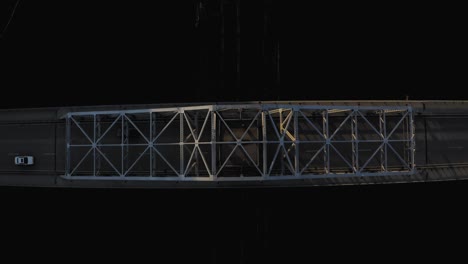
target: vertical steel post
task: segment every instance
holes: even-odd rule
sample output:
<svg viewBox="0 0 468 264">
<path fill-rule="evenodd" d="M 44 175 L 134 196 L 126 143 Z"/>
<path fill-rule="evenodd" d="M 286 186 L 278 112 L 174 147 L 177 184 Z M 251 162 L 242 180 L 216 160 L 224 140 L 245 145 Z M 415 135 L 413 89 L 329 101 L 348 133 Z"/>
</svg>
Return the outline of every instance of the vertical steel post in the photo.
<svg viewBox="0 0 468 264">
<path fill-rule="evenodd" d="M 262 132 L 262 138 L 263 152 L 262 157 L 263 155 L 263 177 L 268 177 L 268 167 L 269 167 L 267 163 L 267 136 L 266 111 L 264 110 L 263 109 L 261 114 Z"/>
<path fill-rule="evenodd" d="M 354 173 L 358 172 L 359 170 L 359 150 L 358 129 L 358 111 L 360 110 L 352 110 L 352 120 L 351 124 L 352 142 L 352 162 Z"/>
<path fill-rule="evenodd" d="M 386 113 L 384 109 L 383 112 L 383 124 L 384 142 L 385 140 L 384 147 L 384 158 L 385 172 L 388 171 L 388 140 L 387 136 L 386 119 Z"/>
<path fill-rule="evenodd" d="M 410 141 L 409 122 L 409 118 L 405 117 L 403 117 L 404 119 L 402 123 L 403 131 L 402 130 L 403 138 L 407 140 L 404 143 L 403 156 L 403 160 L 408 163 L 409 163 L 410 157 L 409 159 L 410 153 Z"/>
<path fill-rule="evenodd" d="M 408 108 L 409 113 L 410 125 L 410 136 L 411 148 L 410 163 L 411 161 L 410 167 L 413 173 L 415 170 L 415 129 L 413 112 L 411 107 Z"/>
<path fill-rule="evenodd" d="M 180 120 L 179 127 L 180 131 L 180 138 L 179 142 L 180 146 L 180 173 L 179 177 L 184 178 L 185 176 L 185 171 L 184 166 L 185 168 L 184 161 L 184 110 L 181 109 L 177 112 L 179 112 Z"/>
<path fill-rule="evenodd" d="M 326 174 L 330 174 L 330 157 L 329 155 L 330 147 L 329 128 L 329 117 L 328 110 L 324 110 L 322 113 L 323 133 L 323 134 L 325 138 L 324 157 L 324 169 Z"/>
<path fill-rule="evenodd" d="M 283 113 L 281 107 L 279 110 L 279 123 L 280 145 L 280 153 L 284 153 L 284 154 L 281 154 L 280 165 L 281 163 L 281 175 L 284 175 L 285 170 L 284 169 L 285 164 L 284 163 L 285 155 L 287 155 L 287 153 L 285 153 L 284 152 L 284 147 L 283 126 Z"/>
<path fill-rule="evenodd" d="M 96 176 L 100 174 L 101 168 L 101 158 L 98 152 L 98 155 L 96 155 L 96 148 L 100 150 L 100 147 L 97 141 L 98 140 L 100 139 L 101 135 L 101 120 L 100 115 L 95 115 L 95 134 L 94 139 L 95 147 L 94 152 L 95 166 L 94 175 Z"/>
<path fill-rule="evenodd" d="M 200 176 L 199 174 L 200 160 L 199 155 L 199 151 L 201 154 L 201 149 L 199 148 L 198 139 L 198 132 L 199 128 L 198 121 L 198 116 L 199 112 L 197 111 L 195 111 L 195 121 L 194 119 L 195 124 L 192 132 L 195 138 L 194 139 L 194 146 L 193 151 L 195 151 L 194 156 L 195 154 L 195 164 L 196 162 L 195 170 L 195 174 L 198 178 Z"/>
<path fill-rule="evenodd" d="M 130 139 L 129 128 L 130 130 L 129 122 L 126 118 L 125 121 L 125 128 L 126 126 L 125 133 L 125 140 L 124 144 L 125 144 L 124 148 L 125 152 L 124 159 L 125 164 L 124 165 L 124 171 L 123 169 L 121 173 L 123 177 L 125 172 L 129 167 L 129 149 Z"/>
<path fill-rule="evenodd" d="M 124 141 L 124 124 L 125 114 L 121 114 L 121 170 L 123 173 L 124 169 L 124 160 L 123 162 L 124 156 L 124 145 L 123 147 Z"/>
<path fill-rule="evenodd" d="M 155 122 L 153 119 L 153 113 L 149 111 L 150 132 L 149 135 L 149 150 L 150 168 L 149 177 L 153 177 L 154 163 L 154 156 L 153 154 L 154 150 L 153 148 L 155 144 L 153 141 L 155 137 L 154 133 L 155 133 L 156 128 L 155 127 Z"/>
<path fill-rule="evenodd" d="M 382 148 L 380 150 L 380 169 L 383 173 L 384 172 L 386 171 L 385 160 L 385 151 L 386 145 L 384 128 L 385 126 L 384 116 L 385 114 L 385 110 L 380 110 L 379 113 L 379 132 L 384 144 Z"/>
<path fill-rule="evenodd" d="M 216 147 L 216 141 L 217 141 L 216 137 L 217 133 L 216 118 L 216 114 L 214 110 L 210 108 L 211 114 L 210 112 L 211 118 L 211 162 L 212 178 L 215 182 L 217 178 L 217 177 L 216 156 L 217 158 Z"/>
<path fill-rule="evenodd" d="M 70 147 L 71 143 L 71 116 L 70 112 L 67 116 L 66 121 L 66 157 L 65 172 L 66 176 L 70 176 L 71 170 L 70 166 L 71 160 L 71 151 Z"/>
<path fill-rule="evenodd" d="M 96 134 L 97 130 L 96 123 L 96 114 L 94 114 L 93 117 L 93 140 L 92 144 L 93 152 L 93 176 L 96 176 L 96 143 Z"/>
<path fill-rule="evenodd" d="M 297 178 L 300 174 L 299 161 L 299 135 L 298 114 L 298 110 L 294 109 L 292 109 L 294 116 L 294 139 L 295 153 L 295 157 L 294 161 L 295 165 L 295 175 Z"/>
</svg>

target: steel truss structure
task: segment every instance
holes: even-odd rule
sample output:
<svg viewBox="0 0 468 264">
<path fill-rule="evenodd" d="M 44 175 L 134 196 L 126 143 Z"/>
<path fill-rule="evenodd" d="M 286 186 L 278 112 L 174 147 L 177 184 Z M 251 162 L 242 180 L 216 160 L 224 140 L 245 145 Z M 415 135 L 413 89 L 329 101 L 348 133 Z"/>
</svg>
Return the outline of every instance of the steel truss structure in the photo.
<svg viewBox="0 0 468 264">
<path fill-rule="evenodd" d="M 66 115 L 66 173 L 64 177 L 70 179 L 196 181 L 223 181 L 278 180 L 338 177 L 355 177 L 415 174 L 415 133 L 412 108 L 408 106 L 398 107 L 327 106 L 311 105 L 246 104 L 242 105 L 216 105 L 115 111 L 71 112 Z"/>
</svg>

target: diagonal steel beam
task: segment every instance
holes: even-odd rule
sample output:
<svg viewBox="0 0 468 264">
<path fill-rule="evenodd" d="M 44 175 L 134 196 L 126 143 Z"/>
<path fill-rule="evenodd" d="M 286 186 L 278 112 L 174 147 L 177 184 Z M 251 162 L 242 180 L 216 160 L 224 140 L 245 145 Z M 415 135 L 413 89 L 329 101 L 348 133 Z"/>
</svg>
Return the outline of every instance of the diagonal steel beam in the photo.
<svg viewBox="0 0 468 264">
<path fill-rule="evenodd" d="M 100 142 L 112 128 L 120 119 L 122 116 L 122 114 L 118 115 L 111 125 L 107 128 L 105 132 L 97 139 L 96 144 Z"/>
<path fill-rule="evenodd" d="M 91 153 L 94 148 L 90 148 L 88 151 L 82 158 L 74 168 L 69 174 L 69 175 L 73 175 L 73 174 L 83 162 L 87 156 Z"/>
<path fill-rule="evenodd" d="M 168 122 L 158 134 L 159 135 L 156 135 L 152 141 L 153 143 L 156 142 L 156 141 L 165 131 L 173 122 L 179 115 L 180 114 L 176 112 L 169 122 Z"/>
<path fill-rule="evenodd" d="M 185 177 L 187 174 L 191 169 L 191 167 L 189 168 L 190 165 L 194 156 L 196 150 L 195 147 L 195 145 L 191 152 L 189 159 L 187 163 L 187 167 L 186 167 L 184 172 L 179 176 L 181 176 Z"/>
<path fill-rule="evenodd" d="M 383 135 L 376 129 L 374 125 L 372 125 L 368 119 L 360 112 L 362 111 L 357 110 L 357 111 L 359 114 L 372 129 L 382 138 L 383 138 Z"/>
<path fill-rule="evenodd" d="M 247 128 L 239 139 L 241 142 L 247 134 L 250 129 L 255 122 L 255 120 L 256 122 L 259 116 L 262 111 L 260 111 L 262 110 L 258 111 L 254 118 L 253 118 L 251 122 Z"/>
<path fill-rule="evenodd" d="M 392 151 L 400 161 L 408 170 L 412 170 L 409 165 L 397 152 L 393 147 L 391 144 L 387 144 L 387 145 Z"/>
<path fill-rule="evenodd" d="M 350 112 L 347 116 L 341 123 L 334 132 L 329 138 L 331 140 L 340 130 L 344 125 L 350 118 L 351 117 L 353 112 L 351 110 Z"/>
<path fill-rule="evenodd" d="M 240 147 L 248 158 L 252 164 L 257 170 L 260 174 L 261 175 L 263 176 L 263 174 L 259 167 L 256 165 L 254 161 L 248 153 L 242 144 L 239 145 Z"/>
<path fill-rule="evenodd" d="M 320 153 L 321 152 L 324 150 L 325 146 L 324 144 L 313 156 L 309 161 L 303 168 L 300 172 L 300 174 L 304 174 L 303 173 L 318 156 Z"/>
<path fill-rule="evenodd" d="M 115 171 L 119 176 L 123 176 L 123 175 L 114 165 L 107 157 L 99 148 L 96 148 L 96 149 L 101 155 Z"/>
<path fill-rule="evenodd" d="M 287 133 L 285 132 L 288 132 L 288 129 L 290 125 L 292 120 L 293 120 L 292 115 L 293 117 L 293 111 L 291 111 L 288 115 L 284 121 L 286 124 L 286 126 L 283 125 L 285 124 L 282 124 L 284 132 L 283 130 L 282 133 L 282 138 L 284 141 L 284 137 L 285 137 Z"/>
<path fill-rule="evenodd" d="M 275 121 L 274 121 L 272 116 L 270 115 L 272 114 L 268 114 L 272 126 L 274 131 L 278 138 L 279 141 L 281 138 L 280 134 L 277 128 L 276 127 Z"/>
<path fill-rule="evenodd" d="M 190 133 L 194 139 L 195 140 L 197 140 L 197 138 L 194 132 L 194 130 L 191 125 L 190 121 L 189 121 L 186 113 L 185 112 L 183 113 L 184 119 L 185 119 L 188 126 L 190 130 Z"/>
<path fill-rule="evenodd" d="M 274 156 L 271 162 L 270 167 L 268 173 L 268 175 L 270 175 L 272 171 L 274 165 L 276 161 L 276 159 L 281 149 L 281 144 L 278 144 L 278 146 Z"/>
<path fill-rule="evenodd" d="M 130 166 L 123 174 L 125 176 L 130 172 L 137 163 L 144 155 L 148 150 L 149 148 L 150 150 L 150 146 L 147 146 L 145 149 L 134 162 Z"/>
<path fill-rule="evenodd" d="M 71 120 L 73 121 L 83 134 L 89 141 L 90 143 L 94 143 L 92 139 L 88 136 L 87 132 L 84 131 L 84 130 L 79 124 L 73 117 L 74 116 L 70 116 Z"/>
<path fill-rule="evenodd" d="M 220 114 L 217 110 L 216 113 L 219 118 L 226 127 L 230 133 L 233 138 L 237 141 L 238 141 L 238 139 L 233 132 L 222 116 Z"/>
<path fill-rule="evenodd" d="M 284 127 L 285 123 L 286 125 L 288 121 L 289 122 L 292 117 L 293 113 L 293 110 L 291 109 L 286 109 L 288 110 L 283 110 L 283 112 L 290 111 L 286 117 L 283 121 L 281 125 Z"/>
<path fill-rule="evenodd" d="M 208 120 L 209 120 L 211 112 L 211 111 L 208 110 L 207 114 L 205 118 L 202 126 L 198 135 L 198 138 L 195 140 L 200 141 L 200 139 L 202 135 Z"/>
<path fill-rule="evenodd" d="M 162 154 L 153 146 L 152 147 L 152 148 L 161 158 L 174 172 L 176 175 L 180 176 L 178 172 Z"/>
<path fill-rule="evenodd" d="M 210 177 L 212 177 L 211 169 L 210 169 L 206 160 L 199 146 L 194 147 L 199 150 L 197 151 L 199 152 L 204 165 Z"/>
<path fill-rule="evenodd" d="M 150 143 L 149 139 L 148 139 L 136 125 L 128 116 L 124 114 L 123 116 L 128 120 L 131 124 L 138 132 L 145 140 L 148 143 Z"/>
<path fill-rule="evenodd" d="M 371 156 L 364 164 L 359 170 L 359 173 L 361 173 L 367 166 L 370 162 L 381 149 L 381 148 L 386 144 L 382 142 L 381 144 Z"/>
<path fill-rule="evenodd" d="M 294 171 L 294 167 L 292 162 L 288 154 L 288 152 L 285 147 L 283 143 L 282 145 L 281 145 L 284 152 L 284 156 L 285 156 L 287 161 L 288 161 L 289 168 L 292 174 L 293 172 L 294 174 L 295 169 Z"/>
<path fill-rule="evenodd" d="M 323 133 L 317 128 L 315 124 L 313 124 L 313 122 L 307 117 L 306 117 L 302 111 L 299 111 L 299 112 L 304 118 L 309 125 L 316 130 L 316 131 L 321 137 L 325 139 L 325 137 Z"/>
<path fill-rule="evenodd" d="M 222 171 L 229 160 L 234 153 L 238 146 L 239 145 L 235 145 L 235 146 L 226 159 L 218 170 L 216 175 L 217 175 Z"/>
<path fill-rule="evenodd" d="M 354 170 L 354 168 L 348 160 L 344 157 L 340 151 L 339 152 L 337 148 L 336 150 L 336 147 L 332 144 L 329 145 L 332 147 L 332 148 L 339 156 L 348 166 L 351 170 Z"/>
<path fill-rule="evenodd" d="M 405 112 L 405 113 L 399 121 L 395 126 L 389 134 L 388 132 L 387 138 L 390 138 L 396 130 L 404 120 L 408 114 L 410 112 Z"/>
</svg>

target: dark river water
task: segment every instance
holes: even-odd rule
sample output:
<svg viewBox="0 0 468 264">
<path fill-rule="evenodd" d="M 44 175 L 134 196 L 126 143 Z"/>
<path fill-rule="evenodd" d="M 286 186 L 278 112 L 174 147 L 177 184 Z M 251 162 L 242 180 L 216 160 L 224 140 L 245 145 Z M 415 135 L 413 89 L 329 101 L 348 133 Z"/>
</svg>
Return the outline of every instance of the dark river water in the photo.
<svg viewBox="0 0 468 264">
<path fill-rule="evenodd" d="M 16 237 L 29 238 L 22 244 L 33 245 L 39 244 L 45 237 L 65 242 L 56 248 L 71 247 L 85 250 L 84 254 L 96 253 L 112 259 L 129 253 L 132 260 L 143 256 L 158 259 L 168 257 L 176 262 L 193 261 L 207 263 L 250 263 L 282 260 L 295 263 L 311 258 L 312 246 L 320 254 L 326 254 L 318 248 L 335 245 L 333 250 L 351 250 L 358 246 L 354 244 L 357 239 L 364 240 L 367 249 L 376 252 L 387 251 L 380 246 L 397 241 L 401 248 L 414 248 L 426 243 L 436 247 L 434 236 L 448 239 L 454 234 L 463 234 L 466 217 L 462 209 L 468 198 L 467 183 L 463 181 L 436 183 L 366 186 L 266 189 L 173 190 L 119 190 L 0 188 L 4 226 L 14 226 Z M 116 243 L 126 246 L 124 253 L 115 251 Z M 381 241 L 378 245 L 365 241 Z M 332 259 L 343 256 L 331 254 Z"/>
<path fill-rule="evenodd" d="M 114 104 L 281 100 L 412 99 L 466 99 L 466 30 L 461 7 L 410 3 L 347 6 L 336 4 L 307 5 L 288 1 L 259 1 L 240 4 L 240 17 L 237 25 L 235 1 L 229 1 L 221 15 L 218 1 L 203 1 L 203 8 L 195 1 L 158 1 L 159 4 L 67 1 L 21 1 L 0 42 L 0 108 Z M 9 231 L 19 247 L 46 247 L 40 252 L 49 258 L 61 252 L 72 258 L 91 258 L 91 252 L 107 258 L 128 255 L 132 262 L 142 255 L 158 261 L 163 255 L 176 262 L 215 263 L 264 263 L 276 260 L 286 263 L 310 263 L 325 250 L 327 258 L 353 256 L 359 259 L 368 251 L 381 253 L 379 259 L 419 246 L 429 253 L 432 246 L 447 243 L 451 234 L 463 235 L 465 218 L 463 213 L 468 197 L 466 181 L 440 183 L 308 188 L 190 190 L 100 190 L 78 189 L 0 188 L 2 230 Z M 15 1 L 1 1 L 0 8 L 1 27 L 6 26 Z M 291 261 L 300 258 L 306 261 Z"/>
<path fill-rule="evenodd" d="M 464 32 L 462 11 L 453 6 L 409 3 L 398 5 L 335 5 L 331 4 L 299 5 L 283 1 L 256 1 L 256 3 L 240 4 L 238 20 L 233 5 L 228 4 L 221 15 L 219 8 L 220 0 L 205 1 L 201 12 L 193 1 L 171 2 L 152 4 L 100 3 L 86 4 L 76 1 L 53 1 L 46 2 L 21 2 L 1 41 L 1 88 L 9 94 L 0 98 L 2 108 L 45 106 L 185 102 L 284 100 L 406 99 L 463 99 L 467 81 L 464 67 L 466 60 L 466 40 L 460 32 Z M 0 4 L 0 23 L 5 26 L 14 1 L 5 1 Z"/>
</svg>

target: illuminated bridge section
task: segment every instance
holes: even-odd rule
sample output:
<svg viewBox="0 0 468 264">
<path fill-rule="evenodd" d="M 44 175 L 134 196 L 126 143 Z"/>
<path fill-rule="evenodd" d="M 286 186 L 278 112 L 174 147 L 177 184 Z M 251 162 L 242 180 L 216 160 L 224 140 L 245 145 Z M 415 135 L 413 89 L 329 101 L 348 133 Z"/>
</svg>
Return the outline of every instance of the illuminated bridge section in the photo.
<svg viewBox="0 0 468 264">
<path fill-rule="evenodd" d="M 411 106 L 344 106 L 253 104 L 241 105 L 217 105 L 114 111 L 71 112 L 66 115 L 66 168 L 64 177 L 68 179 L 190 181 L 219 181 L 276 180 L 345 177 L 385 176 L 415 174 L 415 131 Z"/>
</svg>

